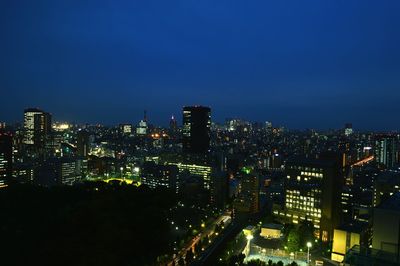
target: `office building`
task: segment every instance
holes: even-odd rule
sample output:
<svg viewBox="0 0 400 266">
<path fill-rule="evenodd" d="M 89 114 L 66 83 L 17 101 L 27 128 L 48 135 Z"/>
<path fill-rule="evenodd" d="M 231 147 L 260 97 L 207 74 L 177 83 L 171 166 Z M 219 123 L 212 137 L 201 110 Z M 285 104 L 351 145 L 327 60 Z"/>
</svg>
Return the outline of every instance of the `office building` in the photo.
<svg viewBox="0 0 400 266">
<path fill-rule="evenodd" d="M 83 171 L 85 170 L 85 165 L 81 159 L 71 158 L 53 158 L 43 162 L 40 166 L 36 169 L 34 177 L 34 182 L 39 185 L 47 186 L 64 185 L 71 185 L 82 180 Z"/>
<path fill-rule="evenodd" d="M 387 252 L 400 256 L 400 193 L 393 194 L 389 199 L 384 201 L 374 209 L 373 226 L 373 240 L 372 245 L 373 249 L 381 250 Z"/>
<path fill-rule="evenodd" d="M 173 165 L 159 165 L 152 161 L 144 162 L 141 175 L 142 179 L 142 183 L 149 186 L 150 188 L 163 187 L 169 188 L 177 191 L 177 183 L 179 170 L 177 166 Z"/>
<path fill-rule="evenodd" d="M 373 203 L 374 207 L 378 206 L 380 204 L 391 197 L 394 193 L 400 192 L 400 170 L 389 170 L 379 173 L 376 177 L 376 179 L 373 185 L 374 190 L 374 194 Z"/>
<path fill-rule="evenodd" d="M 143 120 L 140 121 L 138 126 L 136 130 L 136 134 L 139 136 L 146 136 L 148 132 L 148 128 L 147 113 L 148 112 L 144 111 L 144 116 Z"/>
<path fill-rule="evenodd" d="M 120 133 L 123 135 L 128 136 L 132 135 L 133 129 L 132 125 L 130 124 L 120 124 L 119 127 Z"/>
<path fill-rule="evenodd" d="M 193 106 L 189 107 L 183 107 L 183 151 L 189 153 L 206 153 L 210 151 L 211 129 L 211 109 L 207 107 L 197 106 Z"/>
<path fill-rule="evenodd" d="M 345 127 L 344 132 L 345 136 L 349 136 L 353 134 L 353 127 L 351 123 L 347 123 L 346 125 L 345 123 Z"/>
<path fill-rule="evenodd" d="M 209 190 L 211 189 L 211 183 L 212 167 L 205 165 L 194 164 L 188 163 L 183 163 L 179 162 L 177 163 L 171 162 L 167 162 L 168 165 L 174 165 L 178 167 L 180 176 L 181 177 L 186 174 L 187 174 L 191 177 L 192 177 L 196 178 L 200 180 L 204 189 Z M 179 180 L 178 189 L 182 184 L 183 180 L 181 179 Z"/>
<path fill-rule="evenodd" d="M 174 116 L 173 114 L 172 117 L 171 117 L 169 125 L 170 133 L 175 134 L 178 130 L 178 125 L 177 121 Z"/>
<path fill-rule="evenodd" d="M 24 144 L 31 145 L 35 144 L 34 143 L 35 127 L 35 115 L 39 115 L 44 113 L 40 110 L 35 108 L 29 108 L 24 111 Z"/>
<path fill-rule="evenodd" d="M 239 192 L 234 202 L 235 213 L 240 214 L 254 214 L 260 212 L 260 177 L 256 174 L 246 174 L 240 179 Z"/>
<path fill-rule="evenodd" d="M 371 232 L 369 224 L 364 222 L 351 222 L 353 223 L 345 224 L 340 226 L 334 230 L 333 246 L 332 249 L 331 260 L 335 261 L 340 263 L 344 261 L 346 253 L 355 246 L 359 246 L 363 248 L 369 248 L 370 244 L 371 236 Z"/>
<path fill-rule="evenodd" d="M 338 160 L 330 159 L 314 159 L 294 158 L 287 161 L 285 167 L 285 205 L 283 211 L 274 210 L 274 214 L 279 216 L 287 222 L 297 224 L 306 220 L 313 223 L 317 234 L 322 241 L 326 242 L 333 239 L 333 230 L 340 224 L 341 206 L 341 189 L 343 185 L 343 176 L 340 164 Z"/>
<path fill-rule="evenodd" d="M 87 131 L 83 130 L 81 130 L 77 132 L 77 156 L 85 158 L 87 158 L 90 151 L 90 143 L 89 139 L 90 135 Z"/>
<path fill-rule="evenodd" d="M 13 152 L 13 147 L 12 143 L 13 139 L 11 134 L 9 133 L 1 133 L 0 131 L 0 187 L 5 186 L 8 182 L 12 175 Z"/>
<path fill-rule="evenodd" d="M 39 148 L 43 148 L 50 135 L 52 128 L 52 119 L 51 114 L 35 108 L 29 108 L 24 111 L 24 129 L 25 133 L 24 140 L 24 144 L 30 145 L 34 145 Z"/>
<path fill-rule="evenodd" d="M 376 138 L 375 145 L 375 160 L 379 163 L 383 165 L 388 168 L 391 168 L 397 165 L 399 161 L 399 148 L 398 139 L 394 136 L 386 135 L 388 136 L 380 136 Z"/>
</svg>

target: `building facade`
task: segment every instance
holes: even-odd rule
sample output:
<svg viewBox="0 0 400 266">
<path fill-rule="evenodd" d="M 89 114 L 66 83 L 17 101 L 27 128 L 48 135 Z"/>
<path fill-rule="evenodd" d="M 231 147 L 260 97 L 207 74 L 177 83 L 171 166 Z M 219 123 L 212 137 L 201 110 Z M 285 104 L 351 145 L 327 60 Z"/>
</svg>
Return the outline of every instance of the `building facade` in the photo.
<svg viewBox="0 0 400 266">
<path fill-rule="evenodd" d="M 210 151 L 211 131 L 211 110 L 209 107 L 197 106 L 191 106 L 189 107 L 184 107 L 183 110 L 183 151 L 189 153 L 206 153 Z"/>
</svg>

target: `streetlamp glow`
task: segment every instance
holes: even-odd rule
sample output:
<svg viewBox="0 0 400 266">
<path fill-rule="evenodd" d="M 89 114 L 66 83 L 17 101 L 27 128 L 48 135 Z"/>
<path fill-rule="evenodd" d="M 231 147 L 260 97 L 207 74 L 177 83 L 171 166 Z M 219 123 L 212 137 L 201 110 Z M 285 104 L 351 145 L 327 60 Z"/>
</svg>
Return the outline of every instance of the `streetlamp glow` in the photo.
<svg viewBox="0 0 400 266">
<path fill-rule="evenodd" d="M 255 237 L 251 234 L 250 234 L 246 236 L 247 242 L 247 243 L 244 254 L 245 254 L 246 258 L 247 257 L 250 255 L 251 247 L 251 242 L 254 238 Z"/>
<path fill-rule="evenodd" d="M 312 243 L 310 242 L 307 243 L 308 252 L 307 259 L 309 265 L 311 260 L 310 257 L 310 248 L 312 248 Z"/>
</svg>

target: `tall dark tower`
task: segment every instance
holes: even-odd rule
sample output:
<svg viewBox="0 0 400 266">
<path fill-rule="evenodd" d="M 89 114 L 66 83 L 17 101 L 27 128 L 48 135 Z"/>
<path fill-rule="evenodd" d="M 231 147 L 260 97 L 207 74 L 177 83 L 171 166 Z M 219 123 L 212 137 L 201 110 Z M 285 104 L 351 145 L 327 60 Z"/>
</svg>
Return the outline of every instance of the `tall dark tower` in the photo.
<svg viewBox="0 0 400 266">
<path fill-rule="evenodd" d="M 24 143 L 28 145 L 34 145 L 39 148 L 43 148 L 45 143 L 49 136 L 51 132 L 52 121 L 51 114 L 36 108 L 29 108 L 24 111 L 24 130 L 25 132 Z"/>
<path fill-rule="evenodd" d="M 11 177 L 12 175 L 12 135 L 9 133 L 4 133 L 0 132 L 0 187 L 4 186 Z"/>
<path fill-rule="evenodd" d="M 210 152 L 211 119 L 211 110 L 209 107 L 195 106 L 191 106 L 189 107 L 183 107 L 183 151 L 189 153 L 193 153 L 200 154 Z"/>
<path fill-rule="evenodd" d="M 173 114 L 170 121 L 170 132 L 172 133 L 176 133 L 178 129 L 178 126 L 177 121 L 174 116 Z"/>
<path fill-rule="evenodd" d="M 80 157 L 87 158 L 89 153 L 89 133 L 86 131 L 82 130 L 77 132 L 77 155 Z"/>
</svg>

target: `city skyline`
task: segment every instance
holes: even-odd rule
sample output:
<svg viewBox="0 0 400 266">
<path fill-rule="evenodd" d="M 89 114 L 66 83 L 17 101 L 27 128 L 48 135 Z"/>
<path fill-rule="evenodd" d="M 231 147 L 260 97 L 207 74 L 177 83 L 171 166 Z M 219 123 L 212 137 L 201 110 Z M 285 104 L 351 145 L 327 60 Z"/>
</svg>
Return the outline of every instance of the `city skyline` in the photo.
<svg viewBox="0 0 400 266">
<path fill-rule="evenodd" d="M 105 0 L 97 2 L 70 1 L 66 3 L 55 3 L 51 1 L 32 2 L 28 1 L 2 3 L 0 32 L 4 40 L 0 45 L 2 55 L 0 86 L 7 101 L 0 106 L 0 121 L 12 122 L 21 121 L 21 110 L 35 105 L 54 114 L 57 120 L 111 124 L 140 121 L 143 110 L 148 110 L 150 119 L 156 124 L 167 124 L 169 116 L 180 114 L 182 106 L 199 104 L 212 107 L 214 121 L 222 122 L 228 117 L 236 117 L 254 121 L 270 121 L 293 129 L 316 128 L 320 129 L 337 128 L 348 122 L 363 130 L 398 130 L 396 123 L 400 107 L 397 103 L 400 83 L 398 76 L 400 53 L 397 48 L 400 44 L 400 20 L 397 14 L 400 2 L 377 3 L 361 1 L 327 3 L 315 2 L 311 6 L 290 1 L 286 3 L 265 3 L 260 1 L 256 4 L 192 2 L 162 3 L 158 1 L 141 2 L 121 1 L 117 4 Z"/>
</svg>

